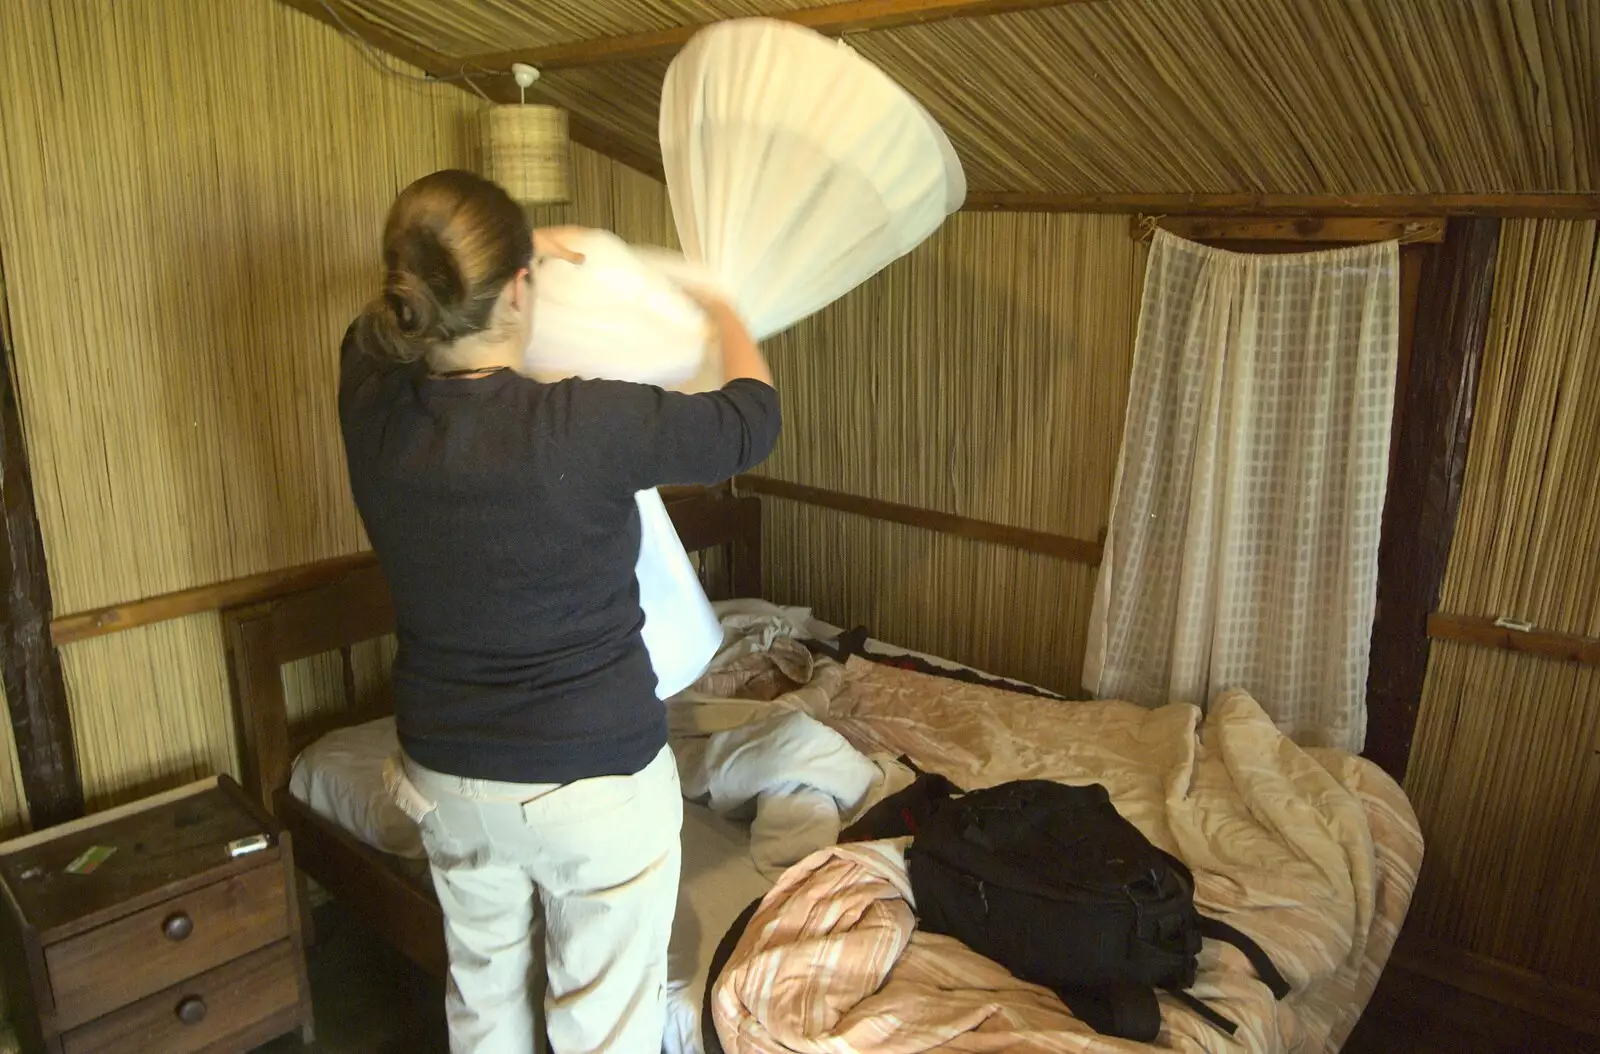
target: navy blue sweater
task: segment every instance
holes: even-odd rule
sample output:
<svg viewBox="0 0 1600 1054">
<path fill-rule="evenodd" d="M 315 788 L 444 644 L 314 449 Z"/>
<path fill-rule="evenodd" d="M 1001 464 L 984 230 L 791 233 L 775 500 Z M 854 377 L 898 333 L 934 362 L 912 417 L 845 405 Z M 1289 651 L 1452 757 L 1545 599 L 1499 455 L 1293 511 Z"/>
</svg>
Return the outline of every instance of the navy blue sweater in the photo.
<svg viewBox="0 0 1600 1054">
<path fill-rule="evenodd" d="M 641 533 L 634 492 L 661 485 L 718 483 L 761 462 L 772 450 L 781 427 L 777 392 L 758 381 L 736 380 L 717 392 L 687 396 L 633 383 L 573 380 L 545 385 L 506 371 L 470 379 L 430 377 L 421 365 L 396 365 L 364 354 L 347 335 L 341 353 L 340 414 L 352 492 L 397 606 L 399 648 L 394 671 L 395 710 L 402 747 L 420 765 L 446 774 L 511 782 L 557 783 L 640 771 L 666 743 L 665 713 L 641 633 L 643 622 L 635 573 Z"/>
</svg>

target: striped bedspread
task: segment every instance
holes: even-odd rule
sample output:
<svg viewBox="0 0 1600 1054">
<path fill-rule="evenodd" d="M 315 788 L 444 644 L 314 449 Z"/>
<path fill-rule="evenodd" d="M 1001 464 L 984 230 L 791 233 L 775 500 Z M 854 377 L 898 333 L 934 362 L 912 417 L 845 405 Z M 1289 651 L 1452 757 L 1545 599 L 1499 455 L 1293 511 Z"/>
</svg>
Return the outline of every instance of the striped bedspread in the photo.
<svg viewBox="0 0 1600 1054">
<path fill-rule="evenodd" d="M 1232 1040 L 1163 995 L 1163 1032 L 1153 1045 L 1100 1037 L 1072 1017 L 1052 993 L 1021 982 L 950 939 L 917 932 L 901 844 L 884 842 L 824 849 L 789 870 L 765 899 L 716 985 L 714 1014 L 728 1054 L 979 1052 L 1103 1054 L 1155 1050 L 1198 1052 L 1337 1052 L 1371 994 L 1408 908 L 1423 852 L 1418 823 L 1400 788 L 1372 764 L 1340 752 L 1303 750 L 1281 736 L 1248 694 L 1229 692 L 1203 718 L 1194 707 L 1145 708 L 1117 702 L 1057 703 L 852 660 L 824 719 L 866 753 L 902 754 L 970 789 L 1026 777 L 1104 784 L 1124 816 L 1195 871 L 1199 907 L 1257 938 L 1295 988 L 1280 1004 L 1232 947 L 1207 941 L 1195 993 L 1240 1025 Z"/>
</svg>

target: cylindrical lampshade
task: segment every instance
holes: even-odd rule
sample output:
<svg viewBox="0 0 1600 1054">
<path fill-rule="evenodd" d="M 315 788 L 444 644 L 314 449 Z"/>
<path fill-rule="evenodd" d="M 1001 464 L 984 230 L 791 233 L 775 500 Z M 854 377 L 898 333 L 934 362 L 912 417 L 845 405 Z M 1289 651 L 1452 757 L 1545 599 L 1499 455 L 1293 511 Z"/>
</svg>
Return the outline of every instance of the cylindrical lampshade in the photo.
<svg viewBox="0 0 1600 1054">
<path fill-rule="evenodd" d="M 501 185 L 521 204 L 561 203 L 569 199 L 569 167 L 568 116 L 565 110 L 553 106 L 521 104 L 494 106 L 488 110 L 484 120 L 484 159 L 485 175 Z"/>
</svg>

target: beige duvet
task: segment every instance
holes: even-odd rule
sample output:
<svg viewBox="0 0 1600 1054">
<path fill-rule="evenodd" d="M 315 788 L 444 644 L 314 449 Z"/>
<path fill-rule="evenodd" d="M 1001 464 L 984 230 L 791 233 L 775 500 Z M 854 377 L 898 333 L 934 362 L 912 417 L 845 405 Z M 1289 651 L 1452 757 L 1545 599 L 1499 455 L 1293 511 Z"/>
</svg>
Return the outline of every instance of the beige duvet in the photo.
<svg viewBox="0 0 1600 1054">
<path fill-rule="evenodd" d="M 1278 1003 L 1234 948 L 1207 941 L 1194 993 L 1240 1024 L 1232 1040 L 1163 995 L 1163 1033 L 1153 1045 L 1099 1037 L 1074 1019 L 1052 993 L 1025 984 L 951 940 L 916 932 L 901 845 L 880 843 L 825 849 L 791 869 L 768 896 L 745 932 L 717 986 L 713 1011 L 728 1054 L 799 1052 L 1110 1052 L 1115 1051 L 1336 1052 L 1366 1004 L 1404 918 L 1423 851 L 1417 820 L 1398 786 L 1372 764 L 1340 752 L 1303 750 L 1280 735 L 1253 700 L 1241 691 L 1224 695 L 1205 719 L 1188 705 L 1152 710 L 1117 702 L 1062 703 L 1035 699 L 852 659 L 839 687 L 802 694 L 804 709 L 830 724 L 865 753 L 901 754 L 969 789 L 1027 777 L 1105 784 L 1122 814 L 1195 871 L 1200 908 L 1257 938 L 1295 988 Z"/>
</svg>

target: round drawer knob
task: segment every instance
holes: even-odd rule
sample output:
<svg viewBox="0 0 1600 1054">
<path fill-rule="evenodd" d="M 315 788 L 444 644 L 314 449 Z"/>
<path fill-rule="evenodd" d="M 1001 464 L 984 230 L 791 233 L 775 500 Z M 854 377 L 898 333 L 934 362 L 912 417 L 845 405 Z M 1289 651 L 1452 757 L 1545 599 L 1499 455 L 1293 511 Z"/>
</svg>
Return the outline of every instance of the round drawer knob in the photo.
<svg viewBox="0 0 1600 1054">
<path fill-rule="evenodd" d="M 186 914 L 181 912 L 171 916 L 164 921 L 162 928 L 164 935 L 172 941 L 180 941 L 190 936 L 194 929 L 192 919 Z"/>
<path fill-rule="evenodd" d="M 205 1019 L 207 1008 L 203 1000 L 197 996 L 191 996 L 180 1001 L 176 1009 L 177 1016 L 184 1025 L 196 1025 Z"/>
</svg>

